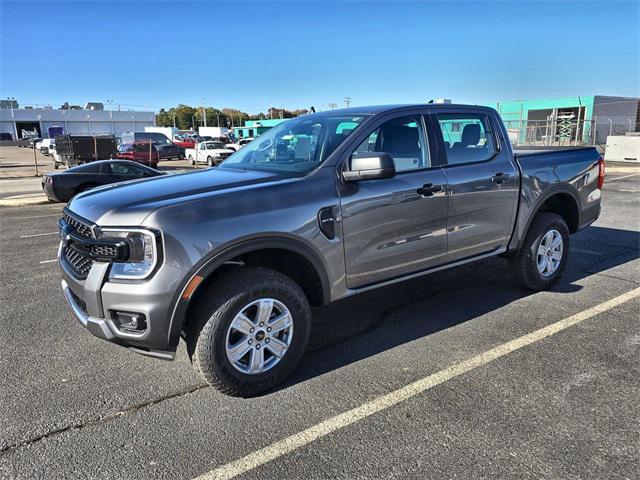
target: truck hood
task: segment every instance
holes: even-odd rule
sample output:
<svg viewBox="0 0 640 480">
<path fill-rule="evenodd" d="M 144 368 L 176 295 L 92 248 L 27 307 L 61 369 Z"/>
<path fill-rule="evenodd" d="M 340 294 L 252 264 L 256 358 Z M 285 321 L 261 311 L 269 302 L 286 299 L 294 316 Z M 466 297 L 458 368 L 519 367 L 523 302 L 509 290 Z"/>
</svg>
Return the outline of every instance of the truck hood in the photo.
<svg viewBox="0 0 640 480">
<path fill-rule="evenodd" d="M 219 194 L 231 189 L 248 188 L 252 185 L 268 183 L 282 179 L 280 175 L 267 172 L 233 169 L 225 169 L 212 168 L 203 171 L 183 174 L 165 175 L 148 179 L 130 181 L 99 187 L 78 195 L 68 204 L 68 208 L 74 213 L 99 225 L 106 226 L 139 226 L 149 214 L 161 207 L 178 203 L 184 203 Z"/>
</svg>

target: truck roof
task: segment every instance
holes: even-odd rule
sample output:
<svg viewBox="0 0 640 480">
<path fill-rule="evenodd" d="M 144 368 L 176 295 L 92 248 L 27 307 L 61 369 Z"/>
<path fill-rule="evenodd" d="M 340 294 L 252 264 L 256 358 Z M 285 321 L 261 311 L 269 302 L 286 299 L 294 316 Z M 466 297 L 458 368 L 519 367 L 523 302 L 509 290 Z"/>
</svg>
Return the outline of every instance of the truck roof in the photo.
<svg viewBox="0 0 640 480">
<path fill-rule="evenodd" d="M 398 104 L 384 105 L 362 106 L 324 111 L 311 115 L 327 115 L 344 114 L 348 115 L 369 114 L 376 114 L 385 113 L 391 111 L 396 111 L 409 110 L 417 108 L 451 109 L 468 108 L 479 110 L 494 111 L 494 108 L 479 105 L 430 103 L 428 104 Z"/>
</svg>

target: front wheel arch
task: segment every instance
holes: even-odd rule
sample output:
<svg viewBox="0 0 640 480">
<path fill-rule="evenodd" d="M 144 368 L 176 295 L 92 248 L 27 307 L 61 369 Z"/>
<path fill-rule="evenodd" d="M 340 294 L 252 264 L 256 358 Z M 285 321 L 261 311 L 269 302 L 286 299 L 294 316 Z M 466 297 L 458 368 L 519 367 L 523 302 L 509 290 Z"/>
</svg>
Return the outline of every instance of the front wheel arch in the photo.
<svg viewBox="0 0 640 480">
<path fill-rule="evenodd" d="M 176 292 L 173 303 L 174 307 L 170 323 L 168 343 L 171 349 L 175 349 L 179 341 L 181 332 L 189 316 L 189 309 L 195 302 L 196 297 L 206 290 L 206 286 L 214 281 L 217 275 L 224 273 L 224 269 L 229 267 L 228 263 L 240 257 L 272 250 L 277 250 L 295 255 L 297 259 L 306 261 L 313 269 L 317 277 L 318 286 L 314 294 L 310 294 L 311 289 L 309 285 L 301 285 L 311 304 L 315 306 L 328 305 L 331 301 L 331 290 L 327 269 L 320 255 L 313 248 L 298 240 L 287 237 L 267 237 L 247 240 L 219 251 L 207 257 L 197 264 L 184 279 L 180 289 Z M 195 276 L 202 277 L 201 281 L 192 293 L 190 297 L 184 298 L 186 289 Z M 292 280 L 302 283 L 297 277 Z"/>
</svg>

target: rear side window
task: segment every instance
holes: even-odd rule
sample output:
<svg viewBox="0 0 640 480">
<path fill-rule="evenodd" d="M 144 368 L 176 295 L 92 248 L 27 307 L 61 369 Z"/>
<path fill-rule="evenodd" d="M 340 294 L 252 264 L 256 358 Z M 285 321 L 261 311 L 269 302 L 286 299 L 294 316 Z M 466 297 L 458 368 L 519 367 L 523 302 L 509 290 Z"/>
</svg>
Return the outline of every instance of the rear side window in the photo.
<svg viewBox="0 0 640 480">
<path fill-rule="evenodd" d="M 486 161 L 496 153 L 496 148 L 488 117 L 480 114 L 439 113 L 437 116 L 443 139 L 448 164 L 453 165 Z"/>
<path fill-rule="evenodd" d="M 139 143 L 135 145 L 135 152 L 141 153 L 145 153 L 154 152 L 155 150 L 155 146 L 154 148 L 152 144 L 146 143 Z"/>
</svg>

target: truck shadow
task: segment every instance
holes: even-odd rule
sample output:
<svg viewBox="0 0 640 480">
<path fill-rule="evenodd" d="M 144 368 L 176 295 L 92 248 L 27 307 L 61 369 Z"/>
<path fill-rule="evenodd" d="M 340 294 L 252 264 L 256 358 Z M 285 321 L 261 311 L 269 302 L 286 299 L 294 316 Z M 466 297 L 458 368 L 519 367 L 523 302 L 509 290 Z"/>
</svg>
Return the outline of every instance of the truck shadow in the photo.
<svg viewBox="0 0 640 480">
<path fill-rule="evenodd" d="M 328 307 L 313 309 L 313 328 L 308 352 L 301 365 L 282 388 L 301 382 L 420 338 L 462 323 L 493 311 L 532 294 L 514 285 L 511 281 L 506 260 L 493 258 L 425 276 L 421 278 L 358 295 L 338 302 Z M 591 227 L 571 237 L 571 255 L 564 275 L 551 291 L 561 293 L 578 292 L 582 287 L 573 283 L 589 276 L 628 263 L 640 257 L 640 232 L 600 227 Z"/>
</svg>

